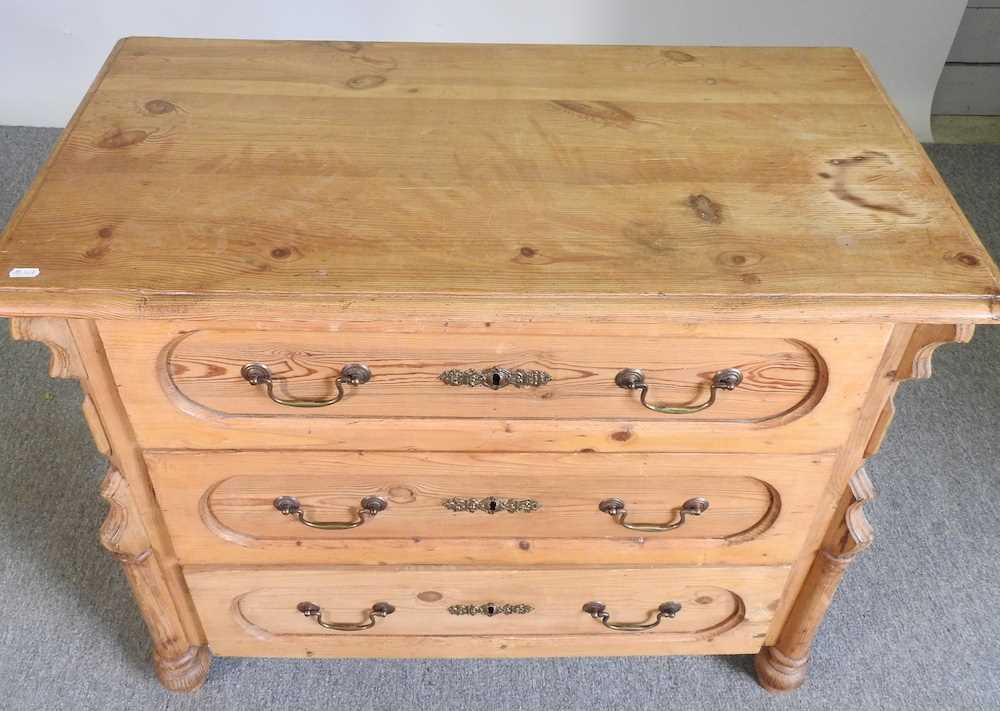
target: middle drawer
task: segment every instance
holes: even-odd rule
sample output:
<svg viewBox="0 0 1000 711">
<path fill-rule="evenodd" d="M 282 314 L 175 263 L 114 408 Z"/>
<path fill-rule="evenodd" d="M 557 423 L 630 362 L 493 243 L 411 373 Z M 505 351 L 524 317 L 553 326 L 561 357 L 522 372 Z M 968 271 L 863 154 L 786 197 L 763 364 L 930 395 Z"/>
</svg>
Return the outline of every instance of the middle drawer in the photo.
<svg viewBox="0 0 1000 711">
<path fill-rule="evenodd" d="M 833 465 L 833 455 L 658 454 L 620 454 L 317 452 L 146 452 L 155 491 L 181 564 L 381 564 L 434 563 L 781 564 L 796 559 Z"/>
</svg>

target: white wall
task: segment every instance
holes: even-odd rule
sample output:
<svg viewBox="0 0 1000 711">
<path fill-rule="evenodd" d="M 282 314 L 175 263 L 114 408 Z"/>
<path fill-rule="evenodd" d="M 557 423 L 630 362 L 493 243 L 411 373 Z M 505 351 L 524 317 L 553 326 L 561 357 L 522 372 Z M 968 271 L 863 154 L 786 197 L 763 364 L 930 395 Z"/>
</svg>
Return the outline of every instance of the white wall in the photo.
<svg viewBox="0 0 1000 711">
<path fill-rule="evenodd" d="M 930 140 L 929 115 L 934 89 L 967 0 L 509 0 L 505 1 L 469 0 L 348 2 L 341 0 L 266 1 L 262 0 L 158 0 L 0 0 L 0 124 L 63 126 L 114 42 L 124 35 L 147 35 L 370 40 L 565 43 L 844 45 L 858 47 L 868 56 L 906 119 L 922 139 Z"/>
</svg>

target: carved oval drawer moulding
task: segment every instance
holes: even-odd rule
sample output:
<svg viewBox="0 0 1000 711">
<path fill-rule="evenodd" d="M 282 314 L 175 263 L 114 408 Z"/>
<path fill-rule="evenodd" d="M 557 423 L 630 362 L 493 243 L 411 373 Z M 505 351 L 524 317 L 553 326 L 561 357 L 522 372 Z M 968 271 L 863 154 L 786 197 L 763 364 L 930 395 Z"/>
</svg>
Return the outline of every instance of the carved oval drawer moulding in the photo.
<svg viewBox="0 0 1000 711">
<path fill-rule="evenodd" d="M 565 590 L 561 599 L 543 603 L 531 602 L 531 615 L 500 615 L 489 618 L 451 614 L 448 608 L 455 604 L 445 598 L 433 605 L 423 604 L 407 592 L 383 594 L 396 608 L 392 618 L 393 625 L 382 623 L 377 628 L 359 633 L 368 636 L 418 636 L 433 635 L 456 636 L 491 634 L 504 635 L 566 634 L 614 634 L 594 624 L 580 613 L 582 591 Z M 294 598 L 311 595 L 321 607 L 344 619 L 360 618 L 367 605 L 360 600 L 353 604 L 340 596 L 319 591 L 292 590 L 279 588 L 259 588 L 237 595 L 230 603 L 229 612 L 237 626 L 255 639 L 278 642 L 291 637 L 327 637 L 331 635 L 297 612 Z M 670 596 L 682 603 L 682 612 L 672 621 L 651 632 L 678 641 L 695 641 L 713 638 L 733 630 L 746 620 L 746 603 L 740 595 L 728 589 L 716 587 L 689 589 L 679 586 Z M 620 613 L 643 617 L 657 606 L 632 600 L 628 606 L 620 603 L 616 605 Z M 653 599 L 658 591 L 635 591 L 630 597 Z M 531 596 L 531 590 L 520 594 Z"/>
<path fill-rule="evenodd" d="M 653 393 L 649 399 L 686 403 L 702 400 L 714 373 L 729 367 L 739 367 L 745 377 L 739 388 L 720 397 L 714 408 L 680 419 L 741 424 L 757 427 L 779 426 L 809 413 L 825 395 L 829 378 L 825 361 L 811 344 L 792 338 L 693 338 L 673 337 L 621 339 L 598 336 L 525 336 L 495 337 L 481 334 L 440 337 L 413 335 L 404 349 L 396 343 L 407 334 L 273 333 L 266 331 L 201 329 L 178 334 L 161 352 L 157 362 L 161 387 L 175 407 L 190 416 L 221 423 L 234 418 L 377 419 L 549 419 L 669 422 L 671 418 L 646 411 L 614 382 L 615 374 L 625 366 L 643 367 Z M 348 390 L 343 401 L 329 407 L 301 410 L 275 404 L 241 377 L 241 369 L 249 363 L 262 363 L 275 375 L 275 388 L 284 398 L 325 399 L 335 393 L 334 381 L 346 364 L 363 362 L 372 372 L 371 382 Z M 549 378 L 535 387 L 477 388 L 443 384 L 442 372 L 471 369 L 485 372 L 494 367 L 545 373 Z M 691 355 L 678 364 L 676 354 L 693 350 L 704 355 Z M 492 355 L 499 343 L 512 344 L 502 355 Z"/>
<path fill-rule="evenodd" d="M 590 481 L 565 481 L 562 497 L 558 490 L 528 491 L 534 498 L 515 501 L 532 501 L 535 507 L 523 507 L 530 517 L 503 511 L 492 516 L 471 516 L 450 506 L 455 497 L 448 497 L 448 475 L 418 482 L 396 479 L 364 479 L 341 479 L 312 474 L 295 477 L 256 475 L 236 475 L 223 478 L 209 487 L 198 499 L 199 516 L 209 531 L 226 542 L 250 548 L 340 547 L 343 540 L 428 540 L 473 538 L 567 538 L 567 546 L 588 538 L 635 539 L 637 534 L 610 524 L 598 508 L 603 491 L 627 490 L 627 484 L 607 482 L 599 486 Z M 648 491 L 632 492 L 633 508 L 647 517 L 675 518 L 689 491 L 703 491 L 714 503 L 704 518 L 713 531 L 705 534 L 706 526 L 681 528 L 661 534 L 690 546 L 707 547 L 734 545 L 751 541 L 769 531 L 781 513 L 782 499 L 778 489 L 760 478 L 736 475 L 719 478 L 718 488 L 696 483 L 700 478 L 680 474 L 664 485 L 660 500 L 651 504 Z M 296 486 L 296 499 L 312 518 L 320 520 L 346 518 L 358 513 L 358 500 L 366 496 L 381 496 L 390 503 L 372 524 L 347 531 L 332 532 L 292 525 L 274 510 L 275 494 Z M 408 491 L 406 501 L 393 502 L 393 492 Z M 519 482 L 504 484 L 507 489 L 518 489 Z"/>
</svg>

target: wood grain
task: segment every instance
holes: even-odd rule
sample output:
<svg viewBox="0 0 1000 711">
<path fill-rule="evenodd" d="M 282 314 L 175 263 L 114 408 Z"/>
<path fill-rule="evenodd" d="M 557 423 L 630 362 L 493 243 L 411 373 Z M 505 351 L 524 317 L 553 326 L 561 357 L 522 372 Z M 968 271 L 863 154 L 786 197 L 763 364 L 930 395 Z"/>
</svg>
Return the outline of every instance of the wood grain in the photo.
<svg viewBox="0 0 1000 711">
<path fill-rule="evenodd" d="M 520 656 L 526 653 L 591 654 L 598 652 L 601 639 L 606 645 L 601 654 L 685 653 L 714 650 L 749 652 L 757 649 L 788 568 L 766 567 L 578 568 L 547 568 L 501 569 L 463 568 L 295 569 L 186 568 L 186 578 L 205 622 L 213 650 L 225 655 L 302 656 Z M 295 609 L 299 601 L 315 602 L 335 620 L 358 621 L 372 603 L 385 600 L 397 609 L 366 632 L 329 633 Z M 591 599 L 606 603 L 614 621 L 641 622 L 663 601 L 681 602 L 681 613 L 642 634 L 609 631 L 580 609 Z M 530 604 L 534 611 L 523 615 L 503 615 L 491 618 L 449 615 L 447 608 L 454 604 L 478 604 L 489 602 Z"/>
<path fill-rule="evenodd" d="M 258 453 L 153 452 L 146 455 L 159 502 L 183 564 L 407 564 L 411 563 L 502 564 L 783 564 L 796 559 L 833 462 L 833 456 L 582 454 L 340 453 L 262 452 Z M 381 496 L 389 508 L 355 530 L 337 531 L 312 530 L 274 510 L 273 500 L 282 494 L 296 497 L 313 520 L 348 520 L 356 516 L 362 496 Z M 648 533 L 625 530 L 597 508 L 600 500 L 615 497 L 625 500 L 632 521 L 670 522 L 685 500 L 700 496 L 711 501 L 708 511 L 670 532 Z M 483 498 L 490 496 L 535 500 L 541 507 L 532 513 L 450 512 L 442 503 L 449 498 Z"/>
<path fill-rule="evenodd" d="M 233 302 L 249 298 L 262 319 L 281 320 L 289 308 L 305 314 L 307 302 L 346 304 L 369 294 L 401 304 L 414 295 L 434 298 L 439 309 L 454 301 L 500 295 L 525 299 L 585 298 L 613 308 L 609 300 L 626 297 L 666 302 L 727 300 L 760 305 L 821 298 L 832 308 L 864 321 L 883 298 L 905 298 L 921 313 L 938 297 L 966 318 L 993 320 L 1000 288 L 995 267 L 858 56 L 847 49 L 611 47 L 285 43 L 130 38 L 121 45 L 54 158 L 0 243 L 0 270 L 29 265 L 42 269 L 37 279 L 0 280 L 0 313 L 42 308 L 66 314 L 86 298 L 95 310 L 121 318 L 198 311 L 233 317 Z"/>
</svg>

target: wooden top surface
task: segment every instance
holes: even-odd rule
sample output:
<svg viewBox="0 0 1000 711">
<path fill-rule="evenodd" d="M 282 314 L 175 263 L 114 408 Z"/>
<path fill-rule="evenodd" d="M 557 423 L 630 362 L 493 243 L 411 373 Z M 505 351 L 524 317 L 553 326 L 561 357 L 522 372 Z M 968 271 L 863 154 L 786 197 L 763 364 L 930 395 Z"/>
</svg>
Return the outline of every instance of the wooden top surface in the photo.
<svg viewBox="0 0 1000 711">
<path fill-rule="evenodd" d="M 906 310 L 931 319 L 1000 319 L 998 273 L 935 171 L 857 54 L 851 49 L 446 45 L 231 41 L 130 38 L 119 43 L 0 242 L 0 312 L 127 317 L 217 316 L 252 307 L 255 316 L 311 315 L 361 299 L 468 301 L 518 299 L 528 309 L 565 300 L 594 305 L 627 297 L 669 315 L 738 310 L 810 317 L 813 305 L 846 319 L 892 318 Z M 40 270 L 33 278 L 8 277 L 13 268 Z"/>
</svg>

